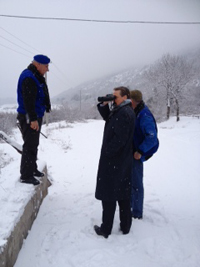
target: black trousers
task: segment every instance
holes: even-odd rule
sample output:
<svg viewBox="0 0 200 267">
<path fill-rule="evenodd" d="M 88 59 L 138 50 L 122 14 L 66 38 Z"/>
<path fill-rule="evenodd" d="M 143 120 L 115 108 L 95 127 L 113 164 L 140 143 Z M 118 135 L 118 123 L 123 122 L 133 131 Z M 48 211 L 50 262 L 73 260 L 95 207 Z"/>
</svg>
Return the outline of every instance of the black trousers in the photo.
<svg viewBox="0 0 200 267">
<path fill-rule="evenodd" d="M 36 165 L 37 156 L 39 141 L 41 126 L 42 122 L 42 118 L 38 118 L 39 130 L 40 131 L 36 131 L 31 128 L 29 123 L 27 123 L 26 116 L 22 114 L 18 114 L 17 118 L 19 122 L 22 135 L 24 141 L 22 154 L 21 161 L 20 171 L 22 180 L 23 179 L 27 179 L 33 176 L 33 172 L 37 169 L 37 163 Z"/>
<path fill-rule="evenodd" d="M 121 229 L 123 233 L 128 233 L 130 230 L 132 222 L 131 210 L 130 199 L 126 200 L 112 201 L 102 201 L 102 206 L 103 210 L 102 215 L 102 222 L 101 227 L 102 231 L 108 235 L 110 235 L 112 230 L 114 218 L 117 203 L 118 201 L 119 208 L 120 228 Z"/>
</svg>

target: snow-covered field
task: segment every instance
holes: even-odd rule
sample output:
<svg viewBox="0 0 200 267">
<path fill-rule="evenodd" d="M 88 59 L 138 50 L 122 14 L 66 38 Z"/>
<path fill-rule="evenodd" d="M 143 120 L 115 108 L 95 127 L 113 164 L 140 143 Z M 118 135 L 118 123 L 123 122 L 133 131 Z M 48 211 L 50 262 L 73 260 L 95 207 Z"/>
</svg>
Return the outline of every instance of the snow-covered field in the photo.
<svg viewBox="0 0 200 267">
<path fill-rule="evenodd" d="M 42 132 L 48 135 L 48 140 L 41 136 L 39 151 L 39 163 L 40 169 L 47 162 L 49 176 L 53 184 L 49 189 L 49 193 L 42 205 L 39 213 L 18 257 L 15 267 L 119 267 L 126 266 L 149 267 L 199 267 L 200 261 L 200 119 L 194 118 L 181 117 L 181 121 L 177 123 L 174 118 L 159 124 L 160 150 L 144 166 L 145 173 L 144 178 L 145 191 L 144 220 L 133 220 L 130 234 L 124 236 L 119 231 L 119 218 L 118 209 L 116 213 L 112 235 L 107 239 L 97 236 L 93 229 L 93 224 L 101 224 L 101 202 L 96 200 L 94 196 L 98 163 L 100 152 L 104 121 L 89 121 L 85 123 L 66 124 L 62 123 L 50 124 L 47 129 L 44 125 Z M 22 212 L 27 200 L 33 192 L 35 186 L 18 183 L 19 175 L 20 156 L 13 148 L 6 144 L 0 143 L 1 172 L 0 177 L 0 244 L 4 243 L 7 236 L 12 229 L 15 222 Z M 23 142 L 17 129 L 14 133 L 15 141 Z"/>
</svg>

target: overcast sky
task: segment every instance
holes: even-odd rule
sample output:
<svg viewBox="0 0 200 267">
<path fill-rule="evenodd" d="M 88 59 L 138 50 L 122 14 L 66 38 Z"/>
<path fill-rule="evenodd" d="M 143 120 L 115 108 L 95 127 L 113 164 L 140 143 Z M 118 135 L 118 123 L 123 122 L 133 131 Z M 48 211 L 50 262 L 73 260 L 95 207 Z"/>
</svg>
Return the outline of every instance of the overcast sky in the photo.
<svg viewBox="0 0 200 267">
<path fill-rule="evenodd" d="M 100 78 L 133 66 L 139 66 L 151 63 L 158 59 L 165 53 L 177 54 L 200 46 L 200 24 L 194 25 L 138 24 L 127 23 L 123 24 L 117 23 L 84 22 L 61 20 L 44 20 L 9 18 L 0 16 L 0 53 L 1 57 L 0 90 L 1 97 L 16 97 L 16 90 L 18 78 L 23 69 L 27 67 L 32 60 L 33 56 L 40 53 L 48 55 L 52 61 L 48 75 L 49 95 L 54 96 L 70 88 L 87 81 Z M 200 22 L 200 0 L 33 0 L 0 0 L 0 15 L 8 15 L 61 18 L 126 21 L 153 21 Z"/>
</svg>

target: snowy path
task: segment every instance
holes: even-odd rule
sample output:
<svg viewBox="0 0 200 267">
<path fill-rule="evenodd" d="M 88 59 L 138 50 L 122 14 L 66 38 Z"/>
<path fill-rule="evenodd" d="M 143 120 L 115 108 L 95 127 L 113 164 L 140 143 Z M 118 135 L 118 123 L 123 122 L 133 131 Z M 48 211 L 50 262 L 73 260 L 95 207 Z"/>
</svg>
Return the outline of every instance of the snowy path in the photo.
<svg viewBox="0 0 200 267">
<path fill-rule="evenodd" d="M 194 119 L 182 118 L 179 124 L 174 123 L 174 119 L 159 125 L 159 131 L 160 147 L 159 151 L 152 159 L 145 163 L 145 196 L 144 217 L 142 221 L 134 220 L 130 234 L 123 236 L 118 229 L 119 225 L 118 210 L 117 210 L 112 234 L 107 240 L 96 235 L 93 230 L 93 224 L 101 224 L 101 203 L 94 198 L 96 176 L 101 144 L 104 121 L 91 121 L 87 123 L 78 123 L 68 128 L 55 128 L 59 124 L 50 125 L 48 131 L 49 139 L 41 138 L 39 157 L 47 162 L 49 174 L 53 180 L 53 184 L 49 189 L 49 194 L 44 201 L 37 218 L 26 240 L 20 253 L 15 267 L 118 267 L 127 266 L 150 267 L 199 267 L 200 257 L 200 163 L 200 120 Z"/>
</svg>

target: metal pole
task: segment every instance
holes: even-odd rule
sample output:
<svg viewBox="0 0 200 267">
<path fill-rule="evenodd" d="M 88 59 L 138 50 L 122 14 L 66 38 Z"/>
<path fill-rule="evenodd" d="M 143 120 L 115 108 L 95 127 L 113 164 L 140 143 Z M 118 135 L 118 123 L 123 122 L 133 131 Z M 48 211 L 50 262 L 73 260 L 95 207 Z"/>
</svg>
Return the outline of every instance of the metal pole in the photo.
<svg viewBox="0 0 200 267">
<path fill-rule="evenodd" d="M 49 115 L 46 111 L 45 113 L 46 127 L 48 126 L 49 120 L 49 116 L 47 115 Z M 47 71 L 45 74 L 45 80 L 47 84 Z"/>
<path fill-rule="evenodd" d="M 80 110 L 81 112 L 81 103 L 82 99 L 81 98 L 82 98 L 81 91 L 80 89 Z"/>
</svg>

